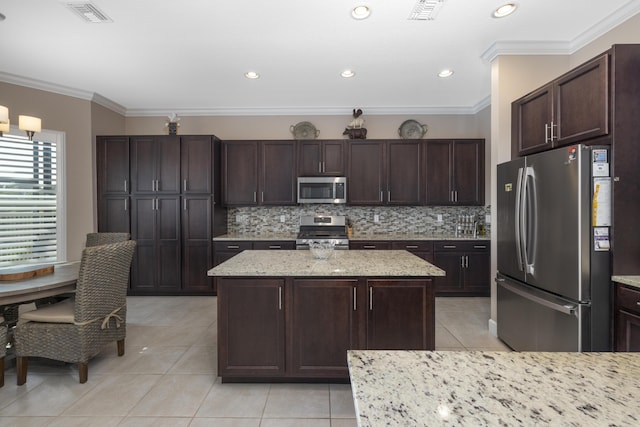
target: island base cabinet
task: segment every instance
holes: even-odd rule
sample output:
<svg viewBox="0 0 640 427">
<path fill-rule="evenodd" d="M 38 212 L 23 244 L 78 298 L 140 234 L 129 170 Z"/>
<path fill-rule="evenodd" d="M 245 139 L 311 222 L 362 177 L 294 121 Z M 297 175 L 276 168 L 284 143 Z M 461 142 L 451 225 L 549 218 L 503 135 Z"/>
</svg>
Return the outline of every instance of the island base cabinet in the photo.
<svg viewBox="0 0 640 427">
<path fill-rule="evenodd" d="M 277 377 L 285 374 L 285 318 L 283 301 L 284 279 L 217 278 L 218 304 L 218 374 L 224 378 L 243 377 Z"/>
<path fill-rule="evenodd" d="M 435 350 L 435 309 L 431 303 L 434 299 L 432 282 L 428 279 L 420 281 L 412 280 L 380 280 L 375 279 L 367 281 L 368 295 L 367 326 L 367 349 L 378 350 Z"/>
<path fill-rule="evenodd" d="M 615 289 L 615 351 L 622 352 L 640 352 L 640 290 L 619 284 L 616 284 Z"/>
<path fill-rule="evenodd" d="M 362 301 L 358 302 L 358 298 L 363 296 L 364 288 L 357 280 L 309 279 L 297 279 L 293 281 L 291 309 L 291 332 L 289 336 L 292 362 L 291 371 L 294 376 L 307 377 L 328 377 L 343 378 L 348 377 L 347 350 L 362 348 L 359 343 L 364 340 L 358 335 L 363 321 L 362 316 L 365 312 Z"/>
</svg>

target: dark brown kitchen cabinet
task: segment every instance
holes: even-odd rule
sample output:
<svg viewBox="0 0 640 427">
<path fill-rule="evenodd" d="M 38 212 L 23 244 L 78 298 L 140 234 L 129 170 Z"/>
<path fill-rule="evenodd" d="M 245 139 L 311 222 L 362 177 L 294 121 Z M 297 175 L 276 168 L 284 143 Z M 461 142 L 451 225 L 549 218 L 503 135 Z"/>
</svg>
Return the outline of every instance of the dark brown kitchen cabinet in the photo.
<svg viewBox="0 0 640 427">
<path fill-rule="evenodd" d="M 213 267 L 213 245 L 211 240 L 212 232 L 212 212 L 213 204 L 211 195 L 205 194 L 201 195 L 186 195 L 182 197 L 181 223 L 183 227 L 181 231 L 183 260 L 182 265 L 182 289 L 186 291 L 208 293 L 213 290 L 213 279 L 207 275 L 207 271 Z"/>
<path fill-rule="evenodd" d="M 238 254 L 244 250 L 248 250 L 253 249 L 253 245 L 251 241 L 241 240 L 243 241 L 228 241 L 214 241 L 214 266 L 215 266 L 229 259 Z"/>
<path fill-rule="evenodd" d="M 330 377 L 341 378 L 348 377 L 347 350 L 363 348 L 359 332 L 364 321 L 364 288 L 357 279 L 317 279 L 294 279 L 291 295 L 291 319 L 289 340 L 291 371 L 295 376 L 310 377 Z"/>
<path fill-rule="evenodd" d="M 218 333 L 218 375 L 228 378 L 239 377 L 270 377 L 285 375 L 285 340 L 284 279 L 217 278 L 218 304 L 218 330 L 225 333 Z"/>
<path fill-rule="evenodd" d="M 189 136 L 182 136 L 180 145 L 181 153 L 180 157 L 181 161 L 181 172 L 182 194 L 208 194 L 212 193 L 213 178 L 212 177 L 213 173 L 212 162 L 214 158 L 213 153 L 215 147 L 212 136 L 204 135 L 193 135 Z"/>
<path fill-rule="evenodd" d="M 396 250 L 406 250 L 420 257 L 428 262 L 433 263 L 433 241 L 415 240 L 417 241 L 394 241 L 391 245 L 391 249 Z"/>
<path fill-rule="evenodd" d="M 180 138 L 176 136 L 136 136 L 130 138 L 131 162 L 131 169 L 132 193 L 180 193 L 181 189 L 180 180 Z"/>
<path fill-rule="evenodd" d="M 429 140 L 425 142 L 426 146 L 426 205 L 484 205 L 484 162 L 485 157 L 484 140 L 480 139 L 463 139 L 461 140 Z"/>
<path fill-rule="evenodd" d="M 130 188 L 129 161 L 129 137 L 125 136 L 118 136 L 108 137 L 97 137 L 96 142 L 96 172 L 97 190 L 99 198 L 106 195 L 124 195 L 129 194 Z"/>
<path fill-rule="evenodd" d="M 372 140 L 364 142 L 348 142 L 348 178 L 347 182 L 348 192 L 348 203 L 352 205 L 422 205 L 422 149 L 419 141 L 376 141 Z"/>
<path fill-rule="evenodd" d="M 387 250 L 391 249 L 391 242 L 387 241 L 375 240 L 349 240 L 349 248 L 355 250 Z"/>
<path fill-rule="evenodd" d="M 383 192 L 385 189 L 385 144 L 383 141 L 364 141 L 347 142 L 348 154 L 347 187 L 348 197 L 347 202 L 352 205 L 383 205 Z"/>
<path fill-rule="evenodd" d="M 126 195 L 118 196 L 107 195 L 109 196 L 103 196 L 98 199 L 98 229 L 102 232 L 121 232 L 130 233 L 130 212 L 131 208 L 130 196 Z"/>
<path fill-rule="evenodd" d="M 296 184 L 296 152 L 295 141 L 232 141 L 223 143 L 222 158 L 222 172 L 223 200 L 225 205 L 232 206 L 280 205 L 292 205 L 297 203 Z"/>
<path fill-rule="evenodd" d="M 640 289 L 634 288 L 621 284 L 615 284 L 615 316 L 614 320 L 615 334 L 615 351 L 624 352 L 636 352 L 640 351 Z"/>
<path fill-rule="evenodd" d="M 452 241 L 435 241 L 434 246 L 433 264 L 445 271 L 447 276 L 433 278 L 435 288 L 437 296 L 488 296 L 490 292 L 490 258 L 489 241 L 478 241 L 474 242 L 450 240 Z"/>
<path fill-rule="evenodd" d="M 181 289 L 181 230 L 180 223 L 181 197 L 168 195 L 141 195 L 132 197 L 132 237 L 137 243 L 132 268 L 132 276 L 130 294 L 160 294 L 175 293 Z"/>
<path fill-rule="evenodd" d="M 386 193 L 383 198 L 387 205 L 420 205 L 422 202 L 422 181 L 423 171 L 422 144 L 417 141 L 387 141 L 386 179 Z"/>
<path fill-rule="evenodd" d="M 368 296 L 367 325 L 367 349 L 376 350 L 400 350 L 435 350 L 435 311 L 429 302 L 433 300 L 433 287 L 430 279 L 418 280 L 388 279 L 367 279 Z"/>
<path fill-rule="evenodd" d="M 609 133 L 610 102 L 609 95 L 609 54 L 606 53 L 572 70 L 539 89 L 517 100 L 512 103 L 512 156 L 515 157 L 533 153 L 606 135 Z"/>
<path fill-rule="evenodd" d="M 296 244 L 294 240 L 274 241 L 276 240 L 263 240 L 259 241 L 253 241 L 252 249 L 257 250 L 292 250 L 296 249 Z"/>
<path fill-rule="evenodd" d="M 298 149 L 298 176 L 341 176 L 345 175 L 345 142 L 341 140 L 313 140 L 311 141 L 300 141 Z"/>
</svg>

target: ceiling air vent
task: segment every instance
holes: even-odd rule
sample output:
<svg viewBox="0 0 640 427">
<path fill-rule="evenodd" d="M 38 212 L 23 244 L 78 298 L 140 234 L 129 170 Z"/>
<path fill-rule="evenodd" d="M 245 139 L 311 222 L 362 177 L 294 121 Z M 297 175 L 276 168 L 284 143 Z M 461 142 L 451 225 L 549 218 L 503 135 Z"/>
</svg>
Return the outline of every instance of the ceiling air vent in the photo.
<svg viewBox="0 0 640 427">
<path fill-rule="evenodd" d="M 74 2 L 72 3 L 66 3 L 66 6 L 79 16 L 85 21 L 89 23 L 108 23 L 113 22 L 113 20 L 91 3 L 83 2 Z"/>
<path fill-rule="evenodd" d="M 445 0 L 418 0 L 407 20 L 434 20 L 441 9 L 443 5 Z"/>
</svg>

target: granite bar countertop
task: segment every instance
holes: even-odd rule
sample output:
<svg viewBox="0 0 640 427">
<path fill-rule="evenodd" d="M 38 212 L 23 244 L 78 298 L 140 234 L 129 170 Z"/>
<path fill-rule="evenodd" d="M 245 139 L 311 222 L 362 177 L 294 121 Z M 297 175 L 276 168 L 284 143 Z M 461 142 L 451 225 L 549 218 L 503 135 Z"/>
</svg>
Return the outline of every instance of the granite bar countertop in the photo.
<svg viewBox="0 0 640 427">
<path fill-rule="evenodd" d="M 464 426 L 497 425 L 635 426 L 640 425 L 640 353 L 556 353 L 534 352 L 480 352 L 381 351 L 353 350 L 347 354 L 358 427 L 459 425 Z"/>
<path fill-rule="evenodd" d="M 396 241 L 419 240 L 456 240 L 489 241 L 489 236 L 479 236 L 475 238 L 471 235 L 457 236 L 450 234 L 435 234 L 413 233 L 395 233 L 367 234 L 357 233 L 348 239 L 353 241 L 364 240 Z M 230 233 L 214 237 L 213 241 L 227 241 L 231 240 L 236 241 L 248 240 L 251 241 L 288 240 L 295 241 L 298 234 L 286 233 Z"/>
<path fill-rule="evenodd" d="M 623 284 L 635 287 L 640 289 L 640 276 L 634 275 L 621 275 L 619 276 L 612 276 L 612 282 L 620 283 Z"/>
<path fill-rule="evenodd" d="M 273 277 L 419 277 L 445 276 L 444 271 L 415 255 L 403 250 L 384 250 L 378 251 L 356 250 L 334 250 L 330 258 L 326 260 L 319 260 L 314 258 L 309 250 L 246 250 L 208 271 L 208 276 L 227 276 L 250 277 L 260 276 Z"/>
</svg>

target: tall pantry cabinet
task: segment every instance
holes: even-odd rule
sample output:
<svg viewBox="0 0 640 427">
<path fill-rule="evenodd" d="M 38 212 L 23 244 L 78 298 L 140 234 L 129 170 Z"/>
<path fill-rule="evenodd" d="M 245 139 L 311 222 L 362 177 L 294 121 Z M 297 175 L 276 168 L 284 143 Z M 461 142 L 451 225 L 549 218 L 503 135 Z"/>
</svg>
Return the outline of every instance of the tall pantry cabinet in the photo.
<svg viewBox="0 0 640 427">
<path fill-rule="evenodd" d="M 98 232 L 130 232 L 137 245 L 133 263 L 129 294 L 134 295 L 181 295 L 214 294 L 213 280 L 205 274 L 213 265 L 213 237 L 226 232 L 226 209 L 222 208 L 219 189 L 220 141 L 214 136 L 200 135 L 174 136 L 99 136 L 96 143 L 98 214 Z"/>
</svg>

